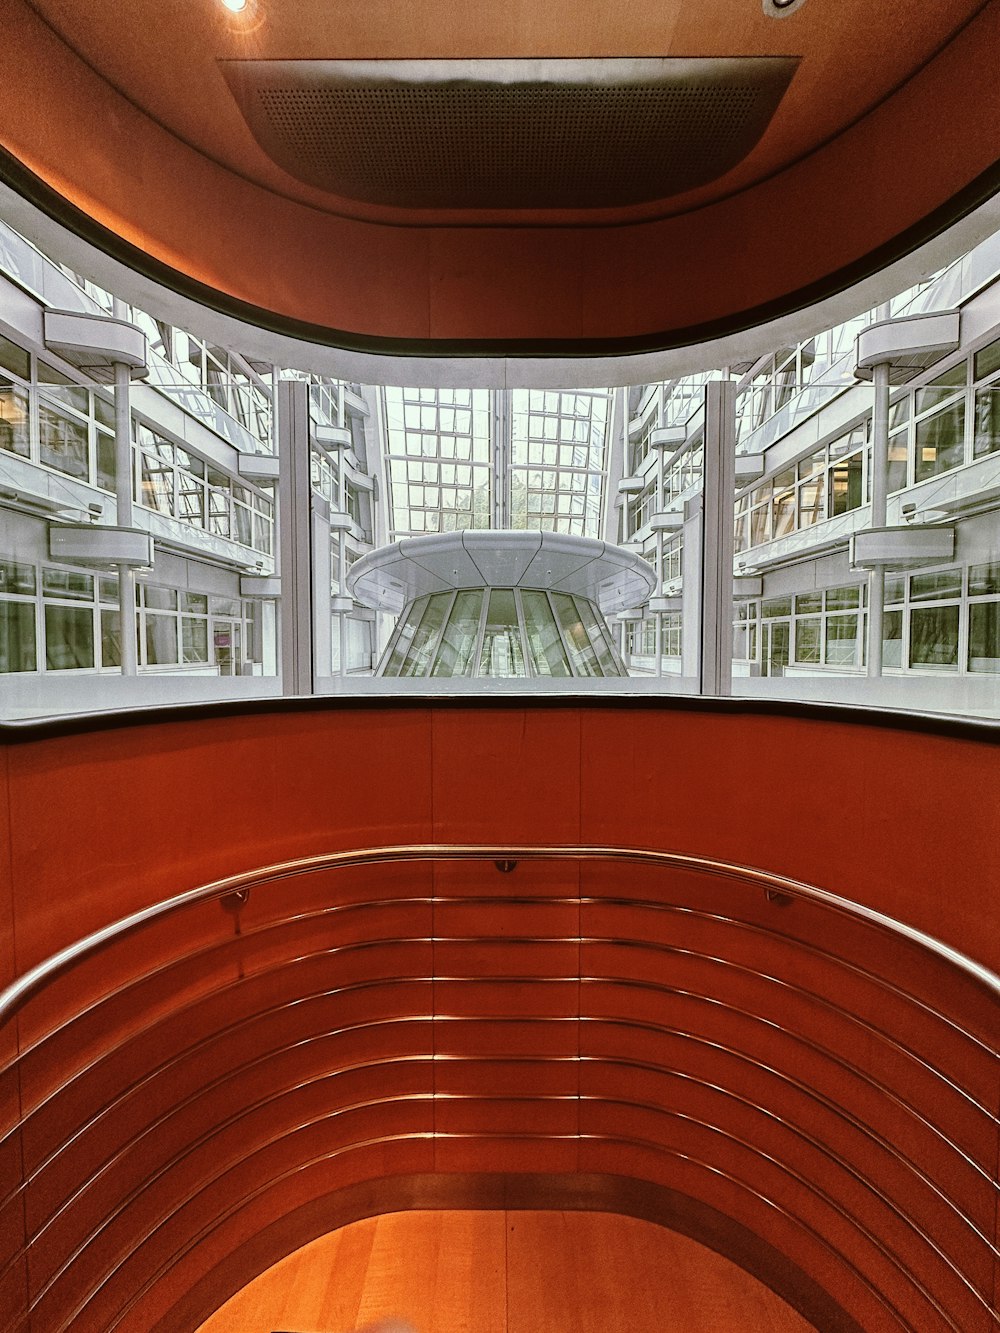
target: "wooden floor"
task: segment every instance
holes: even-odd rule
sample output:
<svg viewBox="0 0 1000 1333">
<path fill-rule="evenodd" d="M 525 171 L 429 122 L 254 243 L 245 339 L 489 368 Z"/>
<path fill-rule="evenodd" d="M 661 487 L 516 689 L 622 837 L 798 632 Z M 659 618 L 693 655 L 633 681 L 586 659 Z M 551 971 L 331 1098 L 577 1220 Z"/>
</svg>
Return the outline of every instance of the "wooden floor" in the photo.
<svg viewBox="0 0 1000 1333">
<path fill-rule="evenodd" d="M 297 1251 L 249 1284 L 201 1327 L 200 1333 L 340 1333 L 386 1319 L 402 1320 L 418 1333 L 738 1333 L 803 1333 L 813 1327 L 759 1282 L 708 1249 L 653 1224 L 607 1214 L 571 1212 L 419 1211 L 386 1215 L 352 1224 Z"/>
</svg>

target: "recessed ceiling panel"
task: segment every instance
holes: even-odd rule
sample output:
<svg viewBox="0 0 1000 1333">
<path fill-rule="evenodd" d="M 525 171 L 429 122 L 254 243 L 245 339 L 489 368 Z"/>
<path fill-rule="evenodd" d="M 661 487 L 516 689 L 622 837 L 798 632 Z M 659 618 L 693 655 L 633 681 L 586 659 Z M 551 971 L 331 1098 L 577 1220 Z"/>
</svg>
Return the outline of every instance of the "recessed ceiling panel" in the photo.
<svg viewBox="0 0 1000 1333">
<path fill-rule="evenodd" d="M 412 207 L 488 209 L 608 207 L 665 198 L 713 180 L 742 160 L 761 138 L 798 65 L 796 57 L 743 58 L 389 61 L 240 60 L 219 62 L 256 141 L 279 166 L 299 180 L 352 200 Z"/>
</svg>

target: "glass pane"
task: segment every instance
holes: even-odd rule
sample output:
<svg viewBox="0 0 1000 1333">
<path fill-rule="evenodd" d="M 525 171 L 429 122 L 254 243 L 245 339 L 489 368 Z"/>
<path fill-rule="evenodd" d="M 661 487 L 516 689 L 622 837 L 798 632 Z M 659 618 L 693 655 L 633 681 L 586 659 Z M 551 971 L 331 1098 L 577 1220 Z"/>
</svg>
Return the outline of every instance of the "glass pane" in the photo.
<svg viewBox="0 0 1000 1333">
<path fill-rule="evenodd" d="M 94 668 L 94 616 L 91 607 L 45 605 L 46 666 L 50 670 Z"/>
<path fill-rule="evenodd" d="M 536 675 L 548 677 L 563 677 L 572 675 L 551 607 L 545 594 L 537 591 L 523 591 L 521 596 L 525 625 L 532 665 Z"/>
<path fill-rule="evenodd" d="M 184 617 L 182 621 L 183 661 L 187 663 L 208 663 L 208 620 L 203 618 Z"/>
<path fill-rule="evenodd" d="M 234 508 L 235 527 L 234 540 L 246 546 L 252 546 L 252 513 L 250 509 L 241 504 L 237 503 Z"/>
<path fill-rule="evenodd" d="M 992 374 L 1000 368 L 1000 341 L 996 341 L 976 353 L 974 360 L 974 379 L 978 381 Z"/>
<path fill-rule="evenodd" d="M 1000 385 L 995 385 L 987 389 L 978 390 L 975 398 L 973 438 L 973 449 L 974 457 L 979 457 L 993 452 L 1000 448 Z"/>
<path fill-rule="evenodd" d="M 147 584 L 144 588 L 144 598 L 146 607 L 161 610 L 177 610 L 177 594 L 175 590 Z"/>
<path fill-rule="evenodd" d="M 430 597 L 425 597 L 416 600 L 411 604 L 398 631 L 392 652 L 382 674 L 388 677 L 398 677 L 401 666 L 407 655 L 418 625 L 425 610 Z"/>
<path fill-rule="evenodd" d="M 795 625 L 795 660 L 799 663 L 820 663 L 821 621 L 817 618 L 811 618 L 797 621 Z"/>
<path fill-rule="evenodd" d="M 102 610 L 100 614 L 102 643 L 101 652 L 101 661 L 103 667 L 121 667 L 121 645 L 120 612 L 114 611 Z"/>
<path fill-rule="evenodd" d="M 30 379 L 30 358 L 28 352 L 5 337 L 0 336 L 0 366 L 12 372 L 25 380 Z"/>
<path fill-rule="evenodd" d="M 64 405 L 70 407 L 84 415 L 89 415 L 89 392 L 85 387 L 77 385 L 71 380 L 60 372 L 40 361 L 38 365 L 38 383 L 44 386 L 46 397 L 54 398 Z"/>
<path fill-rule="evenodd" d="M 941 412 L 917 424 L 916 431 L 915 460 L 915 480 L 919 481 L 936 474 L 959 466 L 964 460 L 964 435 L 965 407 L 964 400 L 960 399 Z"/>
<path fill-rule="evenodd" d="M 164 451 L 159 450 L 154 454 L 143 450 L 140 455 L 140 503 L 144 506 L 169 515 L 174 515 L 174 470 L 172 460 L 172 449 L 168 446 L 170 453 L 164 456 Z"/>
<path fill-rule="evenodd" d="M 860 586 L 844 586 L 827 589 L 825 596 L 827 610 L 843 610 L 857 608 L 860 603 Z"/>
<path fill-rule="evenodd" d="M 606 676 L 616 676 L 624 674 L 615 654 L 604 624 L 592 605 L 583 598 L 573 597 L 578 615 L 586 630 L 601 666 Z M 662 650 L 665 655 L 679 655 L 679 651 L 674 654 L 667 642 L 666 622 L 670 617 L 664 617 Z M 677 628 L 679 634 L 679 624 Z"/>
<path fill-rule="evenodd" d="M 238 673 L 240 665 L 241 624 L 237 621 L 219 620 L 213 622 L 212 634 L 215 662 L 221 676 L 233 676 Z"/>
<path fill-rule="evenodd" d="M 102 396 L 100 392 L 95 392 L 93 398 L 94 415 L 96 420 L 110 431 L 114 431 L 116 425 L 114 403 Z"/>
<path fill-rule="evenodd" d="M 1000 673 L 1000 602 L 973 603 L 970 607 L 968 669 L 973 672 L 985 672 Z"/>
<path fill-rule="evenodd" d="M 576 674 L 582 676 L 603 676 L 604 672 L 591 645 L 572 598 L 563 593 L 551 593 L 551 599 L 557 615 L 564 640 L 568 647 Z"/>
<path fill-rule="evenodd" d="M 33 602 L 21 602 L 0 600 L 0 674 L 36 670 L 35 619 L 35 606 Z"/>
<path fill-rule="evenodd" d="M 821 475 L 800 483 L 798 492 L 799 514 L 799 527 L 807 527 L 821 520 L 823 516 L 824 502 L 824 477 Z"/>
<path fill-rule="evenodd" d="M 482 590 L 472 590 L 458 593 L 456 597 L 440 647 L 429 674 L 436 676 L 467 676 L 472 675 L 482 607 Z M 443 594 L 436 599 L 440 602 L 442 618 L 447 605 L 447 595 Z M 425 665 L 419 672 L 414 674 L 428 674 Z M 428 647 L 427 652 L 434 646 L 432 642 Z"/>
<path fill-rule="evenodd" d="M 6 561 L 0 561 L 0 592 L 11 594 L 34 595 L 36 587 L 36 575 L 34 566 L 22 563 Z"/>
<path fill-rule="evenodd" d="M 913 575 L 910 579 L 910 601 L 939 600 L 961 596 L 962 578 L 960 569 L 952 569 L 924 575 Z"/>
<path fill-rule="evenodd" d="M 20 388 L 0 379 L 0 448 L 24 457 L 28 457 L 30 450 L 28 394 Z"/>
<path fill-rule="evenodd" d="M 773 502 L 773 534 L 775 538 L 786 535 L 794 530 L 795 524 L 795 493 L 792 489 L 775 495 Z"/>
<path fill-rule="evenodd" d="M 487 620 L 478 675 L 483 676 L 500 677 L 525 676 L 526 672 L 516 606 L 513 591 L 509 589 L 493 589 L 490 594 Z"/>
<path fill-rule="evenodd" d="M 887 571 L 885 576 L 884 595 L 885 604 L 904 601 L 905 580 L 903 575 L 897 574 L 891 574 Z"/>
<path fill-rule="evenodd" d="M 176 664 L 178 660 L 177 627 L 177 618 L 173 616 L 146 613 L 145 625 L 146 665 L 163 665 Z"/>
<path fill-rule="evenodd" d="M 883 668 L 897 668 L 903 666 L 902 655 L 903 611 L 889 611 L 884 614 L 883 623 Z"/>
<path fill-rule="evenodd" d="M 116 479 L 117 473 L 115 443 L 113 437 L 109 436 L 102 432 L 98 432 L 96 437 L 97 449 L 97 468 L 96 483 L 98 487 L 108 491 L 114 491 L 116 487 Z"/>
<path fill-rule="evenodd" d="M 958 640 L 959 610 L 958 606 L 914 608 L 911 612 L 910 625 L 910 665 L 958 666 Z"/>
<path fill-rule="evenodd" d="M 784 621 L 766 622 L 763 628 L 763 642 L 762 667 L 764 675 L 773 676 L 782 676 L 789 661 L 790 633 L 789 623 Z"/>
<path fill-rule="evenodd" d="M 183 471 L 178 471 L 178 516 L 203 527 L 205 519 L 205 494 L 204 487 L 198 479 L 193 478 Z"/>
<path fill-rule="evenodd" d="M 39 423 L 40 461 L 46 465 L 83 481 L 89 478 L 88 431 L 86 424 L 67 417 L 43 405 L 39 406 Z"/>
<path fill-rule="evenodd" d="M 906 436 L 905 432 L 900 432 L 890 437 L 888 444 L 887 479 L 887 492 L 891 493 L 903 489 L 907 483 L 907 466 L 908 456 Z"/>
<path fill-rule="evenodd" d="M 826 663 L 832 665 L 858 665 L 858 615 L 834 615 L 827 618 Z"/>
<path fill-rule="evenodd" d="M 91 600 L 94 595 L 94 576 L 87 574 L 53 568 L 44 568 L 42 575 L 43 596 L 82 600 Z"/>
<path fill-rule="evenodd" d="M 833 516 L 856 509 L 863 503 L 863 470 L 862 455 L 858 453 L 837 463 L 829 472 L 830 484 L 830 514 Z"/>
<path fill-rule="evenodd" d="M 254 513 L 254 549 L 267 554 L 271 554 L 273 527 L 268 517 L 259 512 Z"/>
<path fill-rule="evenodd" d="M 995 594 L 1000 594 L 1000 563 L 989 563 L 969 567 L 969 597 Z"/>
</svg>

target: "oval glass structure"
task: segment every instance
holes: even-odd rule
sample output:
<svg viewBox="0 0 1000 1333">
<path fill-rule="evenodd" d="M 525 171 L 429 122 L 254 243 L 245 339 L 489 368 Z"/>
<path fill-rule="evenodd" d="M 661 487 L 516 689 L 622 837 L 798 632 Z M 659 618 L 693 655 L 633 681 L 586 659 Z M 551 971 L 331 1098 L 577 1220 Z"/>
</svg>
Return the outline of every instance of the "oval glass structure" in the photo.
<svg viewBox="0 0 1000 1333">
<path fill-rule="evenodd" d="M 628 673 L 616 650 L 603 618 L 593 603 L 579 595 L 536 589 L 492 587 L 431 593 L 411 600 L 404 610 L 376 674 L 383 677 L 449 677 L 508 678 L 531 677 L 626 677 Z"/>
</svg>

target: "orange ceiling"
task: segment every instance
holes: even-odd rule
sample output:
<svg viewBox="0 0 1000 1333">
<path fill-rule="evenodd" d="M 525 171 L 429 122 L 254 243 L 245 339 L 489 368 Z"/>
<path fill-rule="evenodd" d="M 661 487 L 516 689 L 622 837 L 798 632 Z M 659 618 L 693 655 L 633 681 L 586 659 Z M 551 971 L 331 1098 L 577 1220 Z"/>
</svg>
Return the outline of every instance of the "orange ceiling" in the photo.
<svg viewBox="0 0 1000 1333">
<path fill-rule="evenodd" d="M 7 178 L 76 222 L 91 217 L 178 285 L 192 281 L 278 325 L 307 324 L 345 344 L 417 350 L 609 350 L 674 345 L 709 327 L 733 326 L 795 305 L 905 248 L 981 198 L 998 160 L 1000 1 L 809 0 L 785 19 L 768 18 L 760 0 L 550 0 L 459 6 L 448 0 L 254 0 L 250 16 L 234 16 L 212 0 L 6 0 L 6 79 L 0 122 Z M 446 214 L 347 201 L 295 180 L 272 162 L 253 139 L 218 68 L 219 59 L 793 55 L 800 68 L 762 139 L 743 161 L 716 181 L 668 200 L 616 209 Z"/>
<path fill-rule="evenodd" d="M 288 176 L 264 154 L 247 128 L 217 64 L 222 59 L 353 59 L 791 55 L 802 59 L 792 84 L 759 147 L 723 179 L 661 205 L 615 211 L 633 217 L 680 211 L 747 187 L 811 152 L 872 109 L 926 63 L 983 5 L 983 0 L 917 1 L 811 0 L 788 18 L 776 20 L 764 14 L 761 0 L 657 0 L 641 4 L 618 0 L 520 0 L 502 6 L 454 4 L 454 0 L 290 0 L 255 0 L 255 12 L 233 16 L 216 0 L 32 0 L 31 8 L 100 75 L 158 123 L 214 161 L 281 194 L 329 211 L 398 220 L 411 215 L 329 196 Z"/>
</svg>

